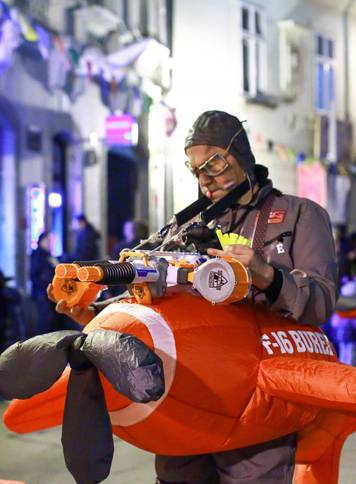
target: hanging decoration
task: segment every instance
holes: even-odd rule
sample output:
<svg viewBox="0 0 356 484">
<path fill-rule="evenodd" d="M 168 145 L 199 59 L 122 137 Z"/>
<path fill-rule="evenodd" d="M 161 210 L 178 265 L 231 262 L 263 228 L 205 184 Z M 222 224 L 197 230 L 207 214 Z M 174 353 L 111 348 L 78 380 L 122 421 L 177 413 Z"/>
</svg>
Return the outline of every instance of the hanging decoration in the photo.
<svg viewBox="0 0 356 484">
<path fill-rule="evenodd" d="M 161 100 L 167 90 L 162 72 L 162 64 L 169 59 L 169 49 L 152 38 L 146 38 L 138 40 L 120 49 L 116 52 L 107 55 L 98 47 L 81 43 L 72 37 L 58 35 L 51 32 L 35 20 L 29 18 L 17 9 L 10 7 L 4 2 L 0 0 L 0 76 L 3 71 L 11 66 L 13 53 L 15 49 L 21 48 L 21 54 L 46 63 L 47 79 L 45 87 L 51 92 L 59 89 L 66 92 L 71 102 L 75 102 L 85 91 L 88 81 L 96 83 L 99 87 L 102 101 L 112 112 L 131 110 L 132 114 L 138 116 L 145 112 L 144 94 L 146 85 L 151 89 L 153 84 Z M 147 92 L 150 97 L 153 93 Z"/>
<path fill-rule="evenodd" d="M 323 207 L 326 207 L 327 197 L 327 183 L 326 170 L 319 160 L 313 160 L 313 163 L 301 163 L 297 165 L 297 186 L 298 190 L 297 195 L 301 197 L 310 199 L 317 203 Z"/>
</svg>

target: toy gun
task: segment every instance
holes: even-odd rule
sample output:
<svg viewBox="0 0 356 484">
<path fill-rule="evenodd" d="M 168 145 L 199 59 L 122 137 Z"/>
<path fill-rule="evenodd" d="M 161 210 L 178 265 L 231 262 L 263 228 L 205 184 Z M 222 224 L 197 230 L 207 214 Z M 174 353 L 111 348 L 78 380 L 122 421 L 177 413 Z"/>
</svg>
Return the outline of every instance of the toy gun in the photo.
<svg viewBox="0 0 356 484">
<path fill-rule="evenodd" d="M 193 252 L 206 253 L 206 249 L 210 247 L 220 247 L 215 231 L 208 226 L 209 223 L 220 216 L 242 196 L 249 190 L 250 186 L 248 180 L 246 180 L 231 189 L 228 194 L 218 201 L 214 203 L 208 198 L 203 196 L 179 212 L 175 214 L 171 222 L 142 242 L 134 249 L 145 249 L 147 244 L 149 246 L 153 245 L 156 250 Z"/>
<path fill-rule="evenodd" d="M 251 284 L 250 272 L 239 262 L 231 258 L 210 259 L 202 254 L 207 248 L 214 245 L 214 239 L 219 243 L 214 230 L 209 228 L 208 224 L 220 215 L 249 189 L 249 181 L 245 181 L 233 188 L 225 197 L 215 203 L 203 196 L 175 215 L 172 222 L 145 240 L 131 251 L 126 250 L 121 253 L 119 261 L 80 261 L 69 264 L 59 264 L 56 268 L 53 284 L 53 295 L 57 301 L 64 299 L 69 307 L 77 306 L 86 307 L 95 300 L 98 293 L 109 285 L 127 284 L 130 291 L 138 303 L 151 304 L 153 299 L 164 296 L 167 287 L 175 285 L 191 285 L 200 295 L 214 304 L 234 302 L 244 298 L 248 294 Z M 147 244 L 156 246 L 154 251 L 139 250 Z"/>
<path fill-rule="evenodd" d="M 198 253 L 133 251 L 125 250 L 121 252 L 119 261 L 104 261 L 75 262 L 71 264 L 57 264 L 53 281 L 53 295 L 57 301 L 64 299 L 69 307 L 77 306 L 86 307 L 95 300 L 99 292 L 111 285 L 126 284 L 130 292 L 139 304 L 152 304 L 153 300 L 164 296 L 168 287 L 176 286 L 181 287 L 189 285 L 203 297 L 214 304 L 227 304 L 238 301 L 247 296 L 251 285 L 251 279 L 248 269 L 240 262 L 230 257 L 222 258 L 209 258 Z"/>
</svg>

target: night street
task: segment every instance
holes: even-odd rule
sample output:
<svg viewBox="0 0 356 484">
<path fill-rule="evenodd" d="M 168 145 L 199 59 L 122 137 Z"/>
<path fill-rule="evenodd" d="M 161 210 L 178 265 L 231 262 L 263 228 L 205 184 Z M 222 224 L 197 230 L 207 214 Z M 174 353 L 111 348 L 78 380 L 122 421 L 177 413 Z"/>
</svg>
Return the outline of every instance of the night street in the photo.
<svg viewBox="0 0 356 484">
<path fill-rule="evenodd" d="M 27 484 L 71 484 L 75 482 L 67 470 L 64 463 L 61 444 L 61 429 L 57 428 L 26 435 L 18 435 L 7 431 L 1 422 L 0 427 L 0 479 L 22 480 Z M 152 455 L 115 438 L 115 452 L 110 477 L 103 482 L 109 484 L 154 484 L 154 467 Z M 356 465 L 355 461 L 356 445 L 356 432 L 347 441 L 341 457 L 339 484 L 356 484 Z M 2 414 L 7 404 L 1 403 L 0 408 Z"/>
</svg>

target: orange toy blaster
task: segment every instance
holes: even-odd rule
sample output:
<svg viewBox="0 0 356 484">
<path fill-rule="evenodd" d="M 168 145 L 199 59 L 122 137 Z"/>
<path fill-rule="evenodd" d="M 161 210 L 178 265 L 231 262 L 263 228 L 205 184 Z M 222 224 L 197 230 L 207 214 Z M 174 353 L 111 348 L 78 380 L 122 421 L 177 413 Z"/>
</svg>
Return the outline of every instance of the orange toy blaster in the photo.
<svg viewBox="0 0 356 484">
<path fill-rule="evenodd" d="M 151 304 L 154 299 L 164 296 L 168 287 L 179 286 L 190 285 L 203 297 L 214 304 L 222 303 L 227 304 L 241 300 L 248 294 L 251 284 L 249 271 L 242 263 L 230 257 L 210 259 L 200 254 L 173 252 L 122 251 L 119 261 L 76 262 L 72 264 L 59 264 L 56 268 L 53 283 L 53 295 L 57 301 L 64 299 L 69 307 L 76 306 L 87 307 L 107 285 L 127 284 L 130 291 L 139 304 Z"/>
</svg>

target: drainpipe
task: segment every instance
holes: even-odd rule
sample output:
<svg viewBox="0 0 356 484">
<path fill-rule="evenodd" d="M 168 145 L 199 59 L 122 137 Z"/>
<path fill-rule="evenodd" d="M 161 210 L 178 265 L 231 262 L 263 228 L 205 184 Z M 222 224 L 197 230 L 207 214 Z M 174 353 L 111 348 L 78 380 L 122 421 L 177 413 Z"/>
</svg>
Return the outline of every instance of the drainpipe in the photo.
<svg viewBox="0 0 356 484">
<path fill-rule="evenodd" d="M 356 0 L 349 0 L 343 12 L 343 18 L 342 16 L 343 23 L 344 45 L 344 69 L 345 73 L 344 80 L 344 92 L 345 106 L 344 112 L 346 121 L 350 121 L 350 114 L 349 105 L 350 91 L 349 68 L 349 31 L 348 27 L 349 15 L 351 8 L 355 1 Z"/>
</svg>

